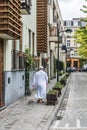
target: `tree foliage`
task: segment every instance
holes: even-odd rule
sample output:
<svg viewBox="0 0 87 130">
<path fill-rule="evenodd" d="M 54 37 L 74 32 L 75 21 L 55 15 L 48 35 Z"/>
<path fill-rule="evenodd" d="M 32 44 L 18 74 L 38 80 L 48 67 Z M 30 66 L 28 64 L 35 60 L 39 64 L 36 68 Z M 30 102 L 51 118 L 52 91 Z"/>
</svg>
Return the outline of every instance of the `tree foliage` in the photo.
<svg viewBox="0 0 87 130">
<path fill-rule="evenodd" d="M 80 55 L 85 58 L 87 58 L 87 24 L 83 27 L 78 28 L 74 34 L 75 41 L 80 44 L 80 46 L 78 50 Z M 80 10 L 83 11 L 85 13 L 87 13 L 87 6 L 83 5 L 83 9 Z M 86 23 L 87 23 L 87 17 L 83 18 L 80 20 L 83 21 Z M 87 1 L 87 0 L 86 0 L 86 1 Z"/>
</svg>

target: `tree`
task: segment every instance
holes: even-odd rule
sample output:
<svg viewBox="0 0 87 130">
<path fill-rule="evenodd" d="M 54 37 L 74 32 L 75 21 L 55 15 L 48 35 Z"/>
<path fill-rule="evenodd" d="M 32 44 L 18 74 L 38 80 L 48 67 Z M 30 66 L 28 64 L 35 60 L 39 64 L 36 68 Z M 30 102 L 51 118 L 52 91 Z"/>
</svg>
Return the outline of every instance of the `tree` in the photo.
<svg viewBox="0 0 87 130">
<path fill-rule="evenodd" d="M 79 30 L 78 28 L 74 34 L 75 41 L 80 44 L 80 46 L 78 50 L 80 55 L 82 56 L 80 57 L 87 58 L 87 23 L 84 27 L 80 27 Z M 85 13 L 87 13 L 87 6 L 83 5 L 83 9 L 80 10 L 83 11 Z M 82 18 L 81 21 L 84 21 L 86 24 L 87 20 L 87 16 L 86 18 Z M 87 1 L 87 0 L 86 0 L 86 1 Z"/>
</svg>

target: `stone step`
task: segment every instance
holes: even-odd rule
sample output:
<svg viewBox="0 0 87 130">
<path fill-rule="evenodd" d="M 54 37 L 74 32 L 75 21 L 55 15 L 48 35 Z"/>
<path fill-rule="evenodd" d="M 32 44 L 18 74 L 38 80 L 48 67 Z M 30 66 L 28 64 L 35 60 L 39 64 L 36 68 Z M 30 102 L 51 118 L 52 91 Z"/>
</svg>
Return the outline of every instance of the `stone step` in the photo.
<svg viewBox="0 0 87 130">
<path fill-rule="evenodd" d="M 2 106 L 4 107 L 0 107 L 0 111 L 4 110 L 6 107 L 7 106 Z"/>
</svg>

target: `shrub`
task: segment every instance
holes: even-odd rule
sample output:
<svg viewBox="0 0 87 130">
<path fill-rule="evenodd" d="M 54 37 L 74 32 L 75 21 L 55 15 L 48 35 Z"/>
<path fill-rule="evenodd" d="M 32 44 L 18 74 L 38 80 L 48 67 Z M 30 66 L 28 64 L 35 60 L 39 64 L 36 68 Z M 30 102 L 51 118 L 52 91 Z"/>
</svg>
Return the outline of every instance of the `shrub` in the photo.
<svg viewBox="0 0 87 130">
<path fill-rule="evenodd" d="M 52 89 L 48 91 L 48 94 L 56 94 L 57 92 L 58 91 Z"/>
<path fill-rule="evenodd" d="M 54 87 L 55 88 L 63 88 L 63 85 L 59 82 L 57 82 Z"/>
</svg>

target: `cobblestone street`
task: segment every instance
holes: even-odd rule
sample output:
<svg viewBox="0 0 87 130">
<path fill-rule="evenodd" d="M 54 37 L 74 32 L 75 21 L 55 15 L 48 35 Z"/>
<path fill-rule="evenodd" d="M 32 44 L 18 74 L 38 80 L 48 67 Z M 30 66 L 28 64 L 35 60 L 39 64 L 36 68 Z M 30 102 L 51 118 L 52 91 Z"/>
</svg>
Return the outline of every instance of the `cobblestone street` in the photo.
<svg viewBox="0 0 87 130">
<path fill-rule="evenodd" d="M 21 99 L 8 107 L 2 111 L 0 113 L 0 130 L 48 130 L 48 128 L 52 121 L 62 99 L 63 94 L 62 95 L 59 100 L 58 104 L 55 106 L 50 105 L 46 105 L 46 103 L 42 104 L 38 103 L 40 104 L 36 103 L 34 96 L 35 98 L 35 91 L 33 91 L 31 96 L 28 96 Z M 52 80 L 49 84 L 48 82 L 47 90 L 48 90 L 55 84 L 56 80 L 55 78 L 54 80 Z M 64 92 L 65 90 L 65 86 L 64 89 L 62 93 L 65 93 Z"/>
<path fill-rule="evenodd" d="M 75 72 L 76 73 L 72 73 L 70 77 L 66 86 L 68 87 L 64 87 L 62 91 L 62 95 L 60 97 L 58 101 L 58 104 L 54 106 L 50 105 L 46 105 L 46 103 L 41 104 L 36 103 L 35 96 L 35 91 L 33 91 L 31 96 L 27 96 L 21 99 L 0 112 L 0 129 L 3 130 L 48 130 L 48 127 L 49 129 L 50 130 L 76 130 L 87 130 L 87 73 Z M 56 81 L 56 79 L 55 79 L 48 83 L 47 90 L 47 91 L 51 88 L 52 88 Z M 59 118 L 59 116 L 61 117 L 63 118 Z M 62 105 L 61 103 L 62 101 Z M 49 127 L 50 126 L 50 129 Z"/>
<path fill-rule="evenodd" d="M 70 128 L 70 130 L 73 128 L 74 129 L 72 130 L 77 129 L 83 130 L 84 127 L 84 129 L 86 128 L 87 130 L 87 73 L 83 73 L 75 72 L 76 73 L 72 73 L 68 87 L 70 87 L 70 91 L 69 95 L 68 104 L 67 104 L 64 116 L 61 120 L 55 120 L 55 121 L 51 127 L 50 130 L 59 130 L 61 129 L 66 130 Z"/>
</svg>

